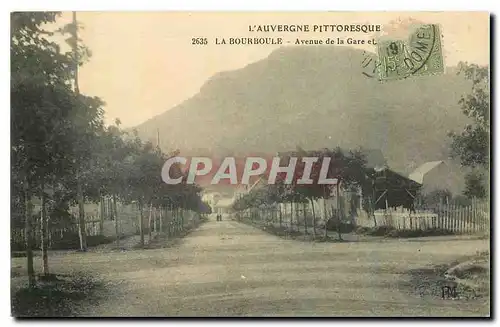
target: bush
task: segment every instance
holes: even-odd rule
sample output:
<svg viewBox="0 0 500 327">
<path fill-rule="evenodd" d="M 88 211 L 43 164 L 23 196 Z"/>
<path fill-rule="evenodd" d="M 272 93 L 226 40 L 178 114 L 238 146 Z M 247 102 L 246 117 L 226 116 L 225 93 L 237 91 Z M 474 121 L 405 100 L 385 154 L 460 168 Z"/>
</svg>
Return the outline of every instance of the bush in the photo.
<svg viewBox="0 0 500 327">
<path fill-rule="evenodd" d="M 393 232 L 396 231 L 394 227 L 386 226 L 376 226 L 368 232 L 368 235 L 375 236 L 384 236 L 388 235 Z"/>
<path fill-rule="evenodd" d="M 356 233 L 365 235 L 376 236 L 381 236 L 395 238 L 408 238 L 417 237 L 436 236 L 453 235 L 454 233 L 448 230 L 438 229 L 437 228 L 422 230 L 398 230 L 393 227 L 387 226 L 378 226 L 373 228 L 367 227 L 359 227 L 356 229 Z"/>
<path fill-rule="evenodd" d="M 355 233 L 360 234 L 368 234 L 371 229 L 370 227 L 360 226 L 359 226 L 355 229 Z"/>
<path fill-rule="evenodd" d="M 341 222 L 340 225 L 340 232 L 343 233 L 350 233 L 354 231 L 355 227 L 352 223 L 348 222 Z M 338 222 L 336 219 L 332 218 L 327 221 L 327 230 L 329 231 L 333 231 L 338 232 L 339 226 Z"/>
</svg>

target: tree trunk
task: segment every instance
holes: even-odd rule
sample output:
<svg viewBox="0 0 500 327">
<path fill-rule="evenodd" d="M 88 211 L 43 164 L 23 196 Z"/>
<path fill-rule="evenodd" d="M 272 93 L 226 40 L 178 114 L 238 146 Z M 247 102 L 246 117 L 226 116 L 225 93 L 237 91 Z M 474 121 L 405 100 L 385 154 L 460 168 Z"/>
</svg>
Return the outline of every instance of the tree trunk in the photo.
<svg viewBox="0 0 500 327">
<path fill-rule="evenodd" d="M 306 202 L 303 202 L 303 214 L 304 222 L 305 234 L 308 234 L 307 217 L 306 212 Z"/>
<path fill-rule="evenodd" d="M 282 225 L 282 217 L 283 219 L 281 208 L 281 203 L 278 204 L 279 216 L 279 226 L 281 229 Z"/>
<path fill-rule="evenodd" d="M 167 237 L 170 238 L 172 233 L 171 229 L 172 227 L 173 215 L 171 205 L 169 204 L 167 208 L 167 217 L 166 215 L 167 221 Z"/>
<path fill-rule="evenodd" d="M 294 202 L 293 205 L 294 203 L 294 208 L 295 220 L 297 224 L 297 231 L 301 230 L 300 229 L 299 218 L 299 211 L 298 206 L 299 208 L 298 202 Z"/>
<path fill-rule="evenodd" d="M 145 242 L 143 220 L 143 205 L 141 201 L 138 202 L 139 210 L 139 223 L 140 241 L 140 246 L 143 247 L 144 247 Z"/>
<path fill-rule="evenodd" d="M 84 200 L 81 176 L 80 171 L 77 170 L 76 178 L 77 186 L 77 198 L 79 210 L 79 215 L 78 219 L 80 244 L 80 249 L 83 251 L 87 251 L 86 229 L 85 222 Z M 78 80 L 78 70 L 79 62 L 78 47 L 77 24 L 76 13 L 74 10 L 72 14 L 74 28 L 73 32 L 74 42 L 72 46 L 72 50 L 74 55 L 73 67 L 74 79 L 74 90 L 77 97 L 80 95 Z"/>
<path fill-rule="evenodd" d="M 175 210 L 177 210 L 173 207 L 173 203 L 170 208 L 170 221 L 169 226 L 170 224 L 170 236 L 174 236 L 175 234 L 177 221 L 176 223 L 176 217 Z"/>
<path fill-rule="evenodd" d="M 119 221 L 118 213 L 117 209 L 116 196 L 117 195 L 113 194 L 112 199 L 113 203 L 111 204 L 113 205 L 112 208 L 114 219 L 115 224 L 116 242 L 116 246 L 119 247 L 120 243 L 120 236 Z"/>
<path fill-rule="evenodd" d="M 173 236 L 175 237 L 177 234 L 179 226 L 178 218 L 178 209 L 177 207 L 173 207 L 172 209 L 173 227 Z"/>
<path fill-rule="evenodd" d="M 324 229 L 324 235 L 325 239 L 326 239 L 328 235 L 327 231 L 328 223 L 328 215 L 326 203 L 326 195 L 323 199 L 324 215 L 325 224 Z"/>
<path fill-rule="evenodd" d="M 153 231 L 157 233 L 158 231 L 158 218 L 157 209 L 155 206 L 153 213 Z"/>
<path fill-rule="evenodd" d="M 164 208 L 165 207 L 161 206 L 159 212 L 159 229 L 160 233 L 164 234 L 163 233 L 163 218 Z"/>
<path fill-rule="evenodd" d="M 41 190 L 40 195 L 41 201 L 40 232 L 40 236 L 42 256 L 43 265 L 42 270 L 43 275 L 47 276 L 49 274 L 48 257 L 47 247 L 48 241 L 48 236 L 47 238 L 48 230 L 48 220 L 46 206 L 46 197 L 44 188 L 45 188 L 44 182 L 42 180 L 41 186 Z"/>
<path fill-rule="evenodd" d="M 177 235 L 178 225 L 178 207 L 177 209 L 176 207 L 172 209 L 173 229 L 173 236 L 175 237 Z"/>
<path fill-rule="evenodd" d="M 149 209 L 148 226 L 148 232 L 149 242 L 153 241 L 152 240 L 152 227 L 151 229 L 152 223 L 152 203 L 151 201 Z"/>
<path fill-rule="evenodd" d="M 285 229 L 288 225 L 288 223 L 286 221 L 286 201 L 284 201 L 283 204 L 283 218 L 285 221 Z"/>
<path fill-rule="evenodd" d="M 32 213 L 33 207 L 32 202 L 31 195 L 27 181 L 25 181 L 24 203 L 25 223 L 26 252 L 29 288 L 34 288 L 36 285 L 36 281 L 34 269 L 33 258 L 33 254 L 32 219 L 33 215 Z"/>
<path fill-rule="evenodd" d="M 103 235 L 104 233 L 104 215 L 105 217 L 104 208 L 104 196 L 101 194 L 100 193 L 99 200 L 100 198 L 99 204 L 100 202 L 100 220 L 99 225 L 100 235 Z"/>
<path fill-rule="evenodd" d="M 376 208 L 376 198 L 375 185 L 373 180 L 372 183 L 372 195 L 371 208 L 371 212 L 374 222 L 374 227 L 377 227 L 377 223 L 375 214 Z"/>
<path fill-rule="evenodd" d="M 180 208 L 176 207 L 175 210 L 175 226 L 174 235 L 177 236 L 180 230 Z"/>
<path fill-rule="evenodd" d="M 180 208 L 180 231 L 181 233 L 184 229 L 184 208 Z"/>
<path fill-rule="evenodd" d="M 81 178 L 77 175 L 77 195 L 79 212 L 78 213 L 79 217 L 78 218 L 79 231 L 80 245 L 80 249 L 83 251 L 87 251 L 86 229 L 85 222 L 85 216 L 84 199 L 82 186 L 81 182 Z"/>
<path fill-rule="evenodd" d="M 342 240 L 342 230 L 341 232 L 342 224 L 342 220 L 344 212 L 344 210 L 341 210 L 341 205 L 340 190 L 340 186 L 338 182 L 337 184 L 337 203 L 338 221 L 338 225 L 337 229 L 339 240 Z"/>
<path fill-rule="evenodd" d="M 377 227 L 377 222 L 375 214 L 375 205 L 372 201 L 371 207 L 371 211 L 370 213 L 373 219 L 374 223 L 374 227 Z"/>
<path fill-rule="evenodd" d="M 312 199 L 310 199 L 312 209 L 313 221 L 313 238 L 316 238 L 316 219 L 314 207 L 314 200 Z"/>
</svg>

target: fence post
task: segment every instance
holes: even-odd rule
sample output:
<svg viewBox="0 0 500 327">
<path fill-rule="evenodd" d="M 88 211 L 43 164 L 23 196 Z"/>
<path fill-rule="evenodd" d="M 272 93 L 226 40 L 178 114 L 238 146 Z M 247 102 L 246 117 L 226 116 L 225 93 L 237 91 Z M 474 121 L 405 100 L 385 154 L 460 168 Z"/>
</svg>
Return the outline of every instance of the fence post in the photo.
<svg viewBox="0 0 500 327">
<path fill-rule="evenodd" d="M 411 212 L 409 212 L 409 216 L 410 230 L 413 230 L 413 224 Z"/>
<path fill-rule="evenodd" d="M 464 211 L 464 215 L 462 219 L 461 226 L 461 233 L 464 233 L 465 235 L 466 227 L 466 221 L 470 213 L 470 209 L 472 209 L 468 206 L 466 206 Z"/>
<path fill-rule="evenodd" d="M 103 196 L 101 195 L 100 194 L 99 201 L 100 219 L 99 224 L 100 234 L 103 235 L 104 231 L 104 209 Z"/>
<path fill-rule="evenodd" d="M 476 231 L 477 213 L 477 204 L 475 201 L 475 199 L 472 199 L 471 208 L 472 206 L 472 213 L 471 228 L 471 232 L 473 235 Z"/>
<path fill-rule="evenodd" d="M 449 221 L 450 223 L 450 218 L 452 215 L 454 210 L 454 206 L 453 205 L 449 205 L 451 206 L 448 206 L 446 212 L 445 210 L 444 223 L 444 229 L 448 231 L 449 229 L 450 231 Z"/>
<path fill-rule="evenodd" d="M 453 205 L 452 208 L 453 209 L 449 212 L 448 219 L 448 229 L 451 231 L 453 231 L 453 222 L 456 216 L 457 212 L 457 205 Z"/>
</svg>

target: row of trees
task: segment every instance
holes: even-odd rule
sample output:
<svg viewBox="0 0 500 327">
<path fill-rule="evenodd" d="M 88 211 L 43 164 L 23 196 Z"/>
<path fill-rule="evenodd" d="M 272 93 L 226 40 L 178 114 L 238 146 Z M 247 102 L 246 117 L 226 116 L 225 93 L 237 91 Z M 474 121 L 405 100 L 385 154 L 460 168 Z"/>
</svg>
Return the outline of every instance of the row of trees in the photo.
<svg viewBox="0 0 500 327">
<path fill-rule="evenodd" d="M 275 184 L 270 184 L 246 194 L 235 201 L 233 208 L 238 211 L 265 206 L 290 203 L 290 207 L 293 212 L 293 203 L 310 203 L 313 219 L 312 226 L 313 237 L 317 235 L 316 226 L 315 201 L 321 198 L 326 199 L 331 197 L 332 190 L 336 188 L 336 193 L 340 195 L 340 189 L 345 190 L 370 190 L 371 188 L 375 171 L 371 168 L 367 168 L 365 158 L 361 151 L 350 151 L 346 152 L 338 148 L 335 149 L 325 149 L 317 151 L 305 151 L 301 149 L 288 154 L 287 158 L 296 157 L 297 162 L 293 177 L 289 183 L 285 183 L 286 173 L 279 173 Z M 323 160 L 331 160 L 325 177 L 329 179 L 337 178 L 337 184 L 318 184 Z M 302 157 L 315 157 L 319 159 L 311 165 L 310 174 L 306 168 L 306 163 L 302 162 Z M 340 226 L 343 220 L 342 210 L 337 210 L 337 229 L 340 238 Z M 305 185 L 298 182 L 304 175 L 309 176 L 311 183 Z M 281 225 L 282 214 L 280 205 L 279 208 L 279 220 Z M 325 221 L 325 237 L 327 229 L 327 221 Z M 372 192 L 363 192 L 368 195 Z M 367 210 L 372 207 L 368 205 Z"/>
<path fill-rule="evenodd" d="M 43 273 L 48 274 L 47 238 L 49 217 L 67 211 L 69 204 L 78 204 L 78 225 L 81 251 L 87 250 L 84 203 L 90 201 L 98 202 L 103 196 L 112 197 L 114 216 L 118 216 L 116 201 L 137 203 L 139 210 L 139 223 L 141 235 L 141 244 L 144 245 L 144 229 L 145 211 L 154 207 L 160 210 L 180 208 L 201 210 L 200 188 L 192 184 L 167 185 L 161 181 L 161 169 L 168 156 L 150 143 L 143 143 L 135 133 L 131 135 L 121 129 L 119 120 L 112 126 L 105 126 L 103 121 L 104 103 L 100 99 L 80 94 L 78 83 L 78 68 L 90 57 L 90 51 L 80 43 L 77 32 L 79 28 L 74 12 L 72 23 L 56 30 L 49 31 L 46 26 L 53 26 L 60 13 L 52 12 L 24 12 L 11 14 L 11 154 L 12 180 L 11 187 L 13 219 L 23 219 L 25 228 L 27 264 L 30 288 L 36 284 L 33 262 L 33 199 L 38 197 L 41 202 L 41 245 L 43 261 Z M 69 36 L 66 40 L 72 51 L 64 52 L 58 44 L 49 38 L 56 34 Z"/>
</svg>

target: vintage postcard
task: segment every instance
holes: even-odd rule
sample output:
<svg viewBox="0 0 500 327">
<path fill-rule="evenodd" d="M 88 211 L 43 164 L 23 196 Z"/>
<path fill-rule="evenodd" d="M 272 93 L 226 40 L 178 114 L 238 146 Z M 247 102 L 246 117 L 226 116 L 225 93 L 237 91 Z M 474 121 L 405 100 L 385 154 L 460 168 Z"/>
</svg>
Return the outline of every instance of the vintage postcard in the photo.
<svg viewBox="0 0 500 327">
<path fill-rule="evenodd" d="M 12 12 L 11 21 L 11 313 L 16 317 L 490 317 L 490 15 L 484 12 Z"/>
</svg>

